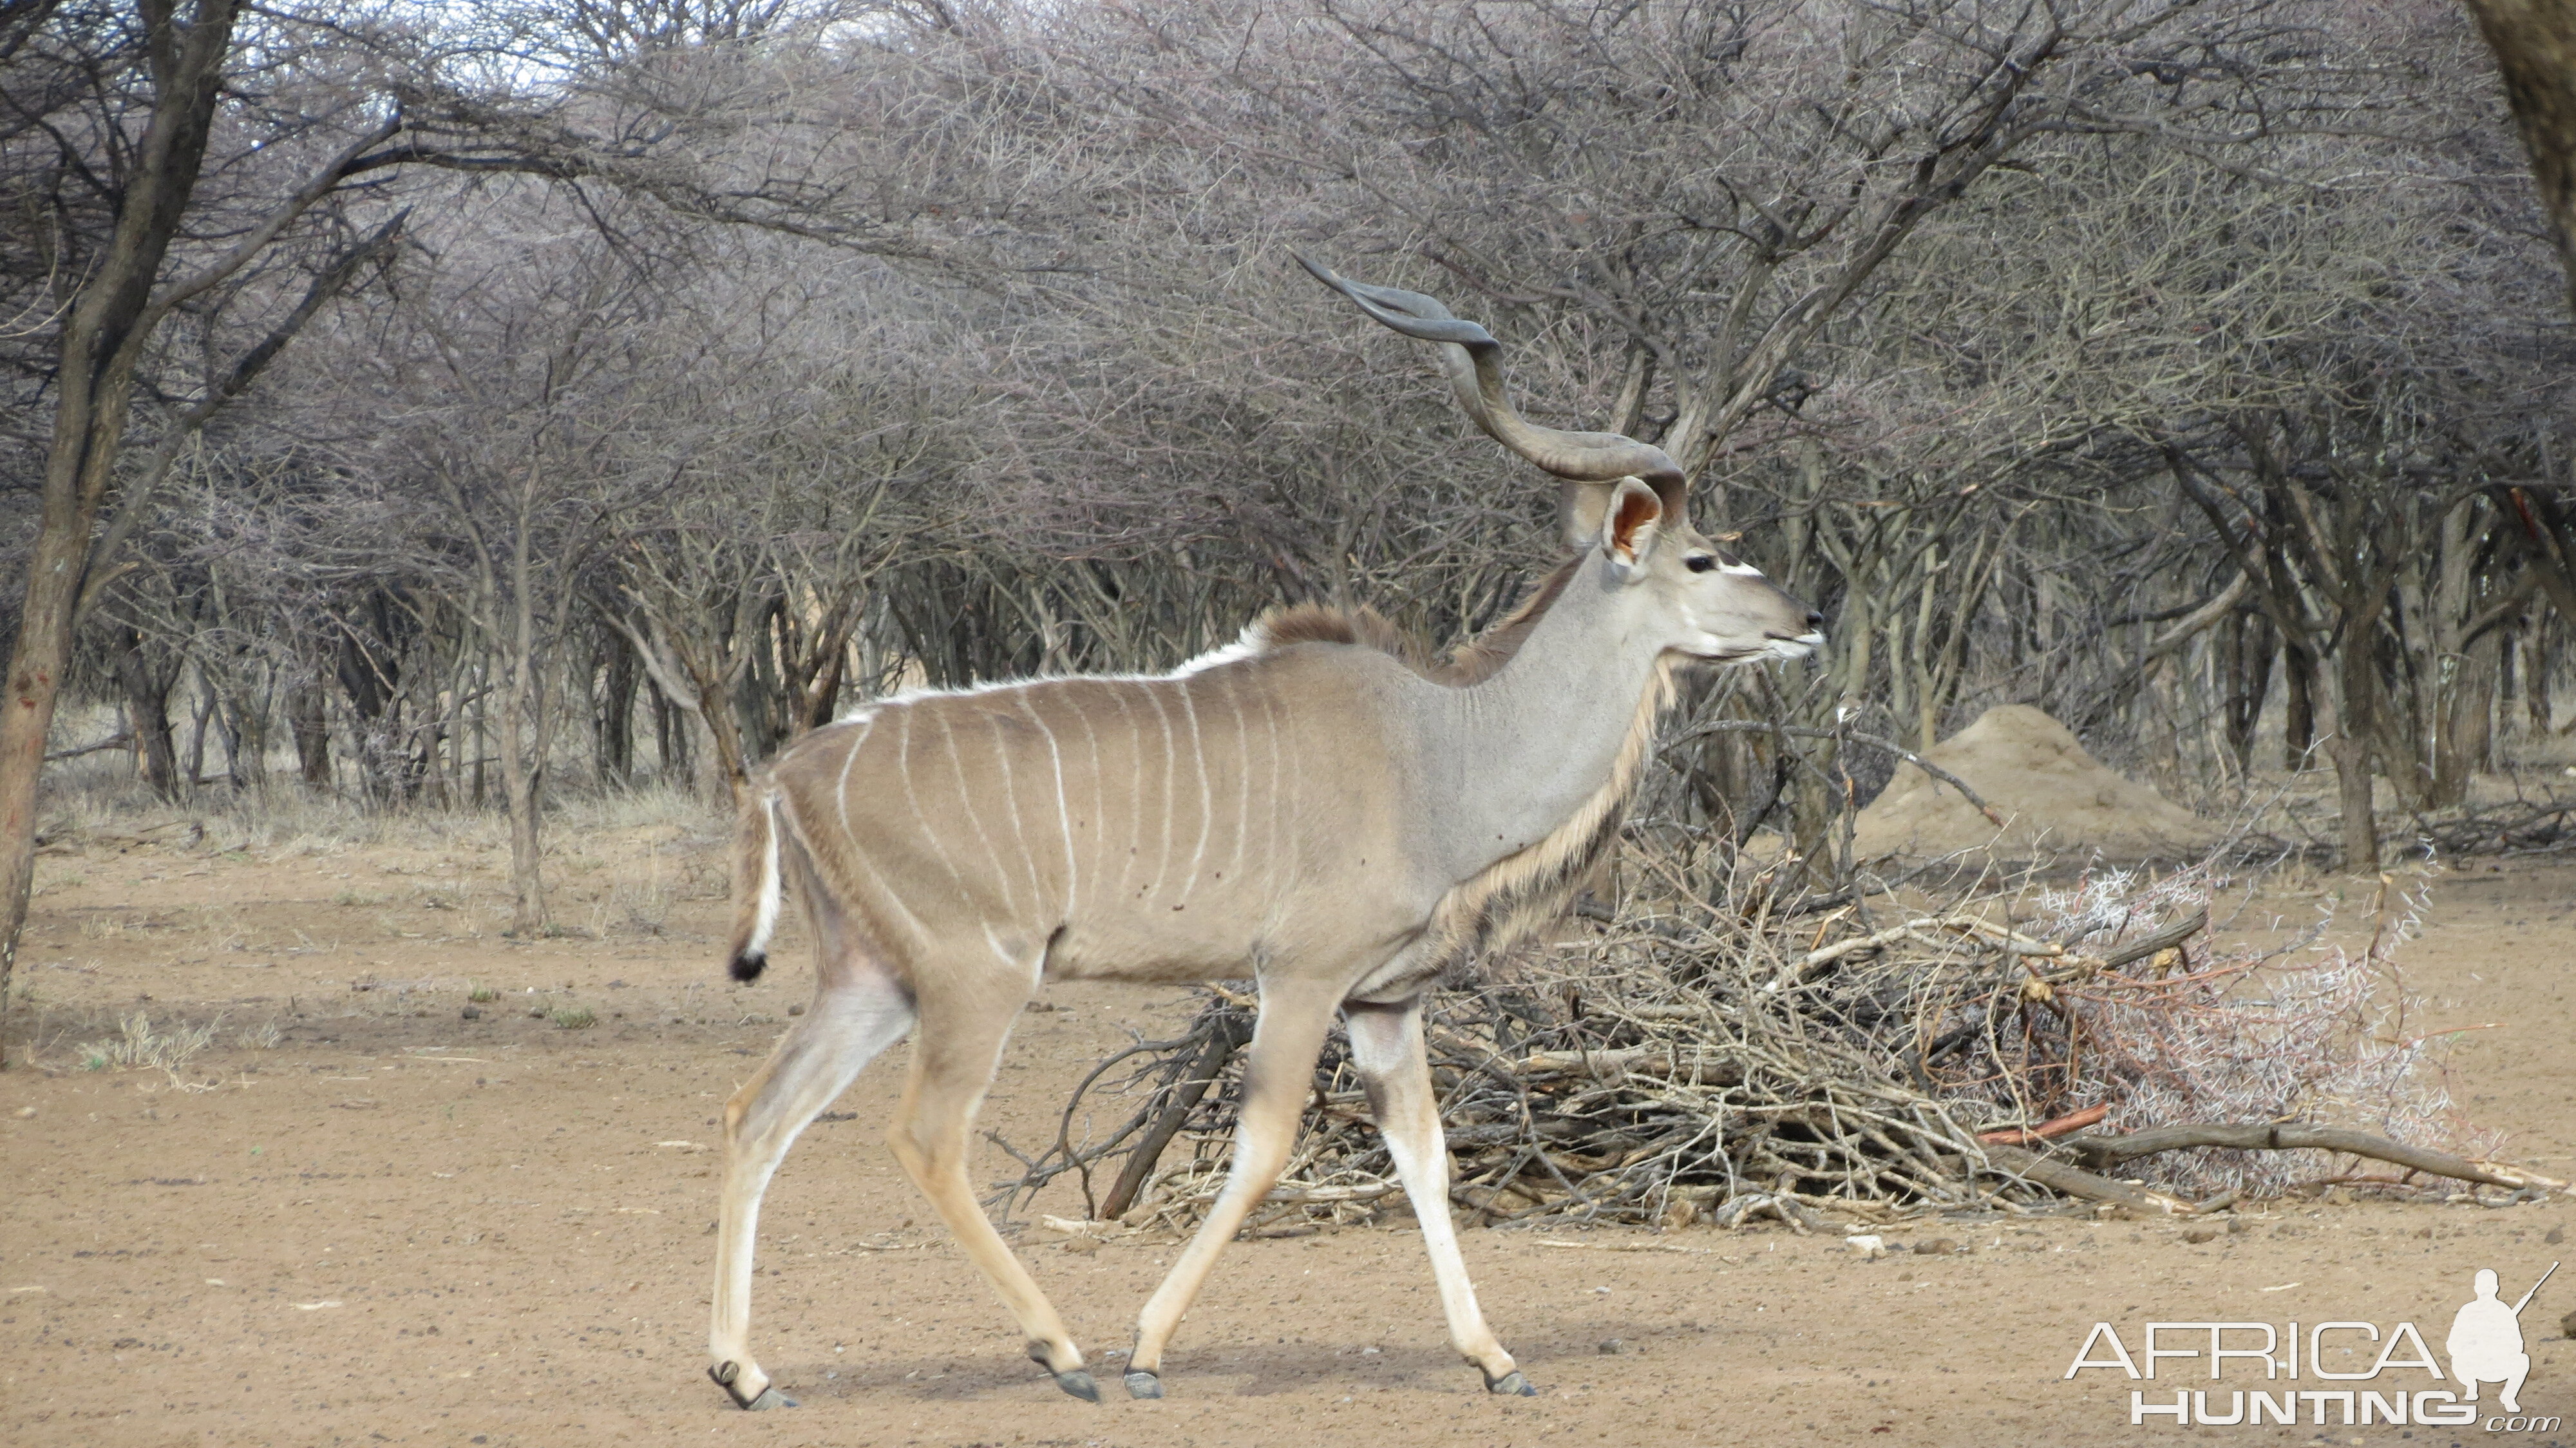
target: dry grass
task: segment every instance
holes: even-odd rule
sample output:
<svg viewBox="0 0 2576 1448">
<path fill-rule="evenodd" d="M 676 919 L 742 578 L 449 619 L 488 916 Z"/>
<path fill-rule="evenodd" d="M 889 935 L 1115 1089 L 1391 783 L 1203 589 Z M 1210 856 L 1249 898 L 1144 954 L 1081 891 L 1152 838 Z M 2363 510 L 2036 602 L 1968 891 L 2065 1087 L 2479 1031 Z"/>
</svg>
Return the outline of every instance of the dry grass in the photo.
<svg viewBox="0 0 2576 1448">
<path fill-rule="evenodd" d="M 156 1030 L 146 1012 L 138 1011 L 119 1020 L 119 1035 L 81 1044 L 75 1048 L 75 1058 L 82 1070 L 157 1069 L 176 1077 L 192 1058 L 212 1044 L 221 1026 L 222 1016 L 198 1025 L 181 1024 Z"/>
<path fill-rule="evenodd" d="M 50 838 L 124 840 L 140 837 L 212 853 L 243 851 L 274 859 L 331 855 L 351 848 L 383 845 L 507 849 L 507 823 L 499 811 L 409 803 L 391 810 L 337 793 L 315 795 L 296 780 L 291 754 L 270 757 L 266 783 L 240 792 L 223 783 L 207 783 L 176 805 L 153 797 L 122 752 L 108 751 L 59 762 L 46 770 L 40 804 L 41 833 Z M 726 811 L 685 790 L 655 785 L 603 791 L 558 792 L 547 801 L 548 852 L 572 837 L 660 828 L 696 847 L 722 841 L 730 827 Z M 66 711 L 56 728 L 59 741 L 99 737 L 113 732 L 113 711 Z"/>
</svg>

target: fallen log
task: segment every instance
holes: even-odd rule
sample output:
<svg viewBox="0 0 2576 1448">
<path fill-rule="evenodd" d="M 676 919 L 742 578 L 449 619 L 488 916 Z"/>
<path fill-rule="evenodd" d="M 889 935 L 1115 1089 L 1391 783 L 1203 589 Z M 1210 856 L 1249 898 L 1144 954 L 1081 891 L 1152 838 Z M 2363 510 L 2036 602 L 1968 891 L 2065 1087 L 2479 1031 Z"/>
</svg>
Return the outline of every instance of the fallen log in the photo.
<svg viewBox="0 0 2576 1448">
<path fill-rule="evenodd" d="M 2161 1192 L 2095 1174 L 2065 1161 L 2044 1157 L 2016 1146 L 1987 1143 L 1983 1148 L 1991 1166 L 2068 1196 L 2118 1205 L 2137 1212 L 2167 1215 L 2190 1215 L 2196 1210 L 2190 1203 Z"/>
<path fill-rule="evenodd" d="M 2315 1149 L 2382 1160 L 2419 1172 L 2499 1187 L 2566 1191 L 2568 1183 L 2503 1163 L 2475 1162 L 2447 1153 L 2409 1146 L 2350 1129 L 2291 1125 L 2234 1125 L 2187 1123 L 2154 1128 L 2115 1136 L 2078 1136 L 2061 1144 L 2089 1167 L 2109 1167 L 2143 1156 L 2178 1150 L 2213 1147 L 2246 1150 Z"/>
</svg>

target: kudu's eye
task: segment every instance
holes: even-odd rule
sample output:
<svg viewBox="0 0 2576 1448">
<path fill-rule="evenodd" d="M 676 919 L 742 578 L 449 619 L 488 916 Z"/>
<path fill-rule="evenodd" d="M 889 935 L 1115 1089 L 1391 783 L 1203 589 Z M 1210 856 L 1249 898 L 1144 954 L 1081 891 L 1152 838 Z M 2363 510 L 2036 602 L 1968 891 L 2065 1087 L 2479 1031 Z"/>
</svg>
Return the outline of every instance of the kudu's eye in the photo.
<svg viewBox="0 0 2576 1448">
<path fill-rule="evenodd" d="M 1718 568 L 1718 561 L 1712 554 L 1696 553 L 1687 556 L 1685 560 L 1686 567 L 1692 572 L 1704 573 Z"/>
</svg>

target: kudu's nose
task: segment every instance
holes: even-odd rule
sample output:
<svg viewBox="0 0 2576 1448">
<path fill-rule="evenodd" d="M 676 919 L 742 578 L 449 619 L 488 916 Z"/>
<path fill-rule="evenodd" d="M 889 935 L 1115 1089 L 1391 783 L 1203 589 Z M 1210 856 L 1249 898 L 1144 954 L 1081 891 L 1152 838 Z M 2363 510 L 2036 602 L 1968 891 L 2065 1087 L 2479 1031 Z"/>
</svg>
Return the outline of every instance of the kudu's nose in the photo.
<svg viewBox="0 0 2576 1448">
<path fill-rule="evenodd" d="M 1825 615 L 1819 610 L 1811 609 L 1805 614 L 1805 622 L 1811 631 L 1822 631 L 1827 620 Z"/>
</svg>

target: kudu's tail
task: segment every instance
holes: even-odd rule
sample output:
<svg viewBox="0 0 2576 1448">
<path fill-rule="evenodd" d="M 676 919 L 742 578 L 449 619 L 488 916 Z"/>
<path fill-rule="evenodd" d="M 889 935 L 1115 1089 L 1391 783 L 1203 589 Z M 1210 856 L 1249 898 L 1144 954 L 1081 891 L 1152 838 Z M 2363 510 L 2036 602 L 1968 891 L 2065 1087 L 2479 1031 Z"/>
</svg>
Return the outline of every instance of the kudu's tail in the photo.
<svg viewBox="0 0 2576 1448">
<path fill-rule="evenodd" d="M 747 983 L 760 977 L 767 963 L 766 948 L 777 921 L 782 893 L 776 791 L 762 780 L 741 808 L 733 872 L 736 925 L 727 967 L 733 980 Z"/>
</svg>

